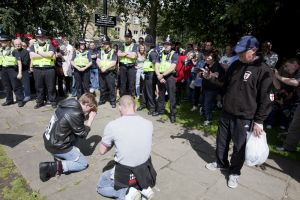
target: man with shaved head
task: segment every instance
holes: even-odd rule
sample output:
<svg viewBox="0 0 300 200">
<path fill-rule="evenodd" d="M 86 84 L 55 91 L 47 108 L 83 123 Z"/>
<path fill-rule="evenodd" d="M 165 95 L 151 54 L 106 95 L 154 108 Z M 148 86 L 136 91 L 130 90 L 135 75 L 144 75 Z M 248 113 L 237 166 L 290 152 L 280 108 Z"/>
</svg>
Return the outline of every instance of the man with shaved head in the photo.
<svg viewBox="0 0 300 200">
<path fill-rule="evenodd" d="M 133 97 L 128 95 L 123 95 L 120 100 L 118 106 L 121 116 L 121 117 L 108 123 L 105 128 L 102 140 L 99 147 L 100 153 L 102 155 L 109 151 L 114 145 L 116 149 L 115 162 L 115 167 L 112 169 L 104 172 L 101 176 L 97 185 L 97 192 L 103 196 L 112 198 L 129 200 L 134 199 L 140 199 L 142 195 L 147 199 L 150 199 L 155 195 L 151 188 L 155 185 L 156 177 L 156 173 L 152 165 L 151 159 L 150 155 L 151 151 L 153 128 L 152 122 L 145 119 L 135 114 L 135 103 Z"/>
<path fill-rule="evenodd" d="M 20 58 L 22 65 L 22 79 L 21 79 L 23 87 L 24 95 L 25 98 L 24 99 L 25 102 L 29 101 L 31 98 L 30 83 L 29 70 L 30 62 L 30 58 L 29 51 L 28 51 L 24 48 L 23 47 L 23 43 L 20 39 L 16 39 L 15 41 L 14 39 L 14 45 L 16 49 L 16 55 Z"/>
</svg>

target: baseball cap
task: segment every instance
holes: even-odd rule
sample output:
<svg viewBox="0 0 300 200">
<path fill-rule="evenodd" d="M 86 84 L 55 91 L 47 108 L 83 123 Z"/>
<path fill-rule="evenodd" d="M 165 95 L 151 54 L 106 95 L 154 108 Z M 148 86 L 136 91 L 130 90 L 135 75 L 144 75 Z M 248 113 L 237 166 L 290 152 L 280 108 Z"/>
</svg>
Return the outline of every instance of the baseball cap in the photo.
<svg viewBox="0 0 300 200">
<path fill-rule="evenodd" d="M 236 53 L 240 53 L 244 52 L 253 48 L 257 48 L 258 50 L 259 46 L 259 43 L 257 39 L 254 36 L 248 35 L 241 37 L 240 40 L 239 40 L 234 48 L 234 50 Z"/>
</svg>

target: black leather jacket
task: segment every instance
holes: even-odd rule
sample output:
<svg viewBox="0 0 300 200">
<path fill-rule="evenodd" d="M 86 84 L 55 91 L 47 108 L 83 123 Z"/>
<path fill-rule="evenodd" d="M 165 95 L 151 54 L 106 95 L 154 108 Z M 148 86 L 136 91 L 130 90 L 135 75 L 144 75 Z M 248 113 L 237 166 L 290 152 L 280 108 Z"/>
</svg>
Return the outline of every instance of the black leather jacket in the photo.
<svg viewBox="0 0 300 200">
<path fill-rule="evenodd" d="M 82 109 L 80 104 L 77 100 L 73 99 L 68 99 L 59 103 L 58 107 L 55 112 L 50 121 L 49 125 L 46 130 L 43 136 L 44 140 L 45 147 L 51 154 L 65 153 L 71 150 L 73 146 L 73 142 L 75 141 L 77 136 L 82 137 L 86 137 L 90 131 L 90 127 L 84 125 L 85 116 Z"/>
</svg>

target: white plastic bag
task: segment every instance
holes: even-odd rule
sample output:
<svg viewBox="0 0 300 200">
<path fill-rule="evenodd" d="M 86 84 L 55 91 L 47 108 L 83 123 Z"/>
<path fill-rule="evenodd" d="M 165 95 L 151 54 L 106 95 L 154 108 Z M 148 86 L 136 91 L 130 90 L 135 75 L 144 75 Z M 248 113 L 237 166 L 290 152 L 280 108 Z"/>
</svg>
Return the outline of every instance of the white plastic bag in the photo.
<svg viewBox="0 0 300 200">
<path fill-rule="evenodd" d="M 266 134 L 263 130 L 263 133 L 259 136 L 261 137 L 257 137 L 252 133 L 254 132 L 247 132 L 247 140 L 245 154 L 245 161 L 248 166 L 260 165 L 264 163 L 267 159 L 269 154 L 269 148 L 267 142 Z"/>
</svg>

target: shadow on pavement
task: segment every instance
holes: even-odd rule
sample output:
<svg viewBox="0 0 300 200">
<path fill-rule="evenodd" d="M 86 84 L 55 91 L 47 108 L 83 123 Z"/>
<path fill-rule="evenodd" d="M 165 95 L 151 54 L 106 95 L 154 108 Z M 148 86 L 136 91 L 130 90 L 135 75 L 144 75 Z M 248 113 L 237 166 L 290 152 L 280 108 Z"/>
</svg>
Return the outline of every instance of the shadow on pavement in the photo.
<svg viewBox="0 0 300 200">
<path fill-rule="evenodd" d="M 82 153 L 86 156 L 87 156 L 91 155 L 94 151 L 98 144 L 101 140 L 102 139 L 101 136 L 97 135 L 92 135 L 91 137 L 87 138 L 78 138 L 78 139 L 74 145 L 79 148 Z"/>
<path fill-rule="evenodd" d="M 206 141 L 199 135 L 192 132 L 192 130 L 186 129 L 185 129 L 183 133 L 179 133 L 176 135 L 170 135 L 171 139 L 180 138 L 188 140 L 192 147 L 194 151 L 195 150 L 199 157 L 200 157 L 205 161 L 208 163 L 208 162 L 212 162 L 215 161 L 215 150 L 213 146 Z"/>
<path fill-rule="evenodd" d="M 298 161 L 293 160 L 285 158 L 284 157 L 273 154 L 270 154 L 268 158 L 268 159 L 273 160 L 275 161 L 278 166 L 278 167 L 273 166 L 267 163 L 265 163 L 259 167 L 263 170 L 265 171 L 269 170 L 267 169 L 269 168 L 277 171 L 288 175 L 298 182 L 300 182 L 300 162 Z"/>
<path fill-rule="evenodd" d="M 10 134 L 0 133 L 0 144 L 11 147 L 12 148 L 13 148 L 22 142 L 32 137 L 32 136 L 16 134 Z"/>
</svg>

